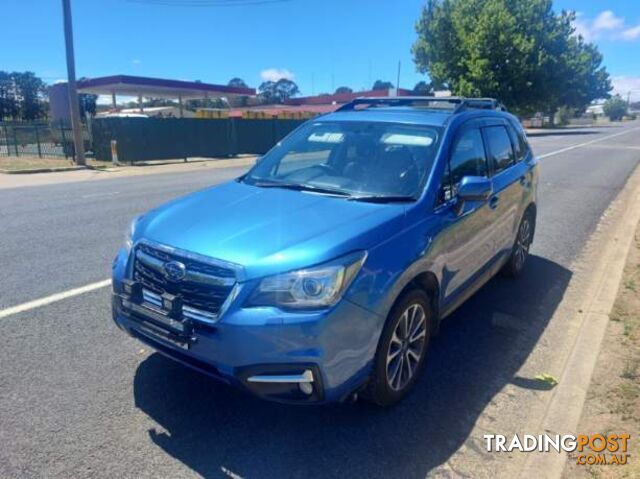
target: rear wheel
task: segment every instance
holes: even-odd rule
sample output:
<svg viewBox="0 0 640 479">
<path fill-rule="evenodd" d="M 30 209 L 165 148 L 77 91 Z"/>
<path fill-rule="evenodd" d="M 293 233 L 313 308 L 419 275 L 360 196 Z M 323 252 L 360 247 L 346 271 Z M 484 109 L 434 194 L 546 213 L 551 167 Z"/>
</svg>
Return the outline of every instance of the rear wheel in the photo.
<svg viewBox="0 0 640 479">
<path fill-rule="evenodd" d="M 390 313 L 383 331 L 376 355 L 374 369 L 365 394 L 366 398 L 381 406 L 390 406 L 403 399 L 413 386 L 423 365 L 431 331 L 431 322 L 432 318 L 429 298 L 422 290 L 414 289 L 404 294 L 392 309 Z"/>
<path fill-rule="evenodd" d="M 511 277 L 519 276 L 523 270 L 529 253 L 529 249 L 533 238 L 533 234 L 535 226 L 535 217 L 531 210 L 527 210 L 524 215 L 520 223 L 517 234 L 510 257 L 503 269 L 504 274 Z"/>
</svg>

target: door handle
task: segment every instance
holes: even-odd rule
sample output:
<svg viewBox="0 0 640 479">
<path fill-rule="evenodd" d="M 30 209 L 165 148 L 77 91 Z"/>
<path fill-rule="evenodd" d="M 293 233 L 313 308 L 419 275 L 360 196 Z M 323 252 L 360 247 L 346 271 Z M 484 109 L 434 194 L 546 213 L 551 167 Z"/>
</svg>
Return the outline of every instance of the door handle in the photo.
<svg viewBox="0 0 640 479">
<path fill-rule="evenodd" d="M 497 206 L 499 201 L 499 197 L 496 195 L 497 196 L 492 196 L 489 201 L 489 204 L 490 208 L 495 209 Z"/>
</svg>

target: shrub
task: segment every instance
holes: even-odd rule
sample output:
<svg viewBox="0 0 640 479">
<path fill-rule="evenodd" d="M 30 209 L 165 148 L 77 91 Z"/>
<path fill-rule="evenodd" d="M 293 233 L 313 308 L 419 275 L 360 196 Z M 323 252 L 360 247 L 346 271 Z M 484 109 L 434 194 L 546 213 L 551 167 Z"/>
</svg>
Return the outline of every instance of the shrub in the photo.
<svg viewBox="0 0 640 479">
<path fill-rule="evenodd" d="M 605 115 L 612 121 L 619 121 L 626 115 L 627 111 L 627 104 L 620 95 L 615 95 L 608 99 L 603 106 L 603 110 Z"/>
<path fill-rule="evenodd" d="M 565 106 L 561 106 L 557 111 L 555 117 L 555 123 L 560 126 L 566 126 L 574 116 L 574 111 L 570 108 Z"/>
</svg>

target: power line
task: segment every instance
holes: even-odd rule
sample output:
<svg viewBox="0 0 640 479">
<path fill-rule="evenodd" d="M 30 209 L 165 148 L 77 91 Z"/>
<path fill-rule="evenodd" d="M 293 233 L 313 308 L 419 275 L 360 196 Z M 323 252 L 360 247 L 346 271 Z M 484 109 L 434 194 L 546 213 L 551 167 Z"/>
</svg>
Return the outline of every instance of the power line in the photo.
<svg viewBox="0 0 640 479">
<path fill-rule="evenodd" d="M 283 3 L 293 1 L 291 0 L 125 0 L 129 3 L 135 3 L 145 5 L 172 6 L 181 7 L 233 7 L 259 5 L 263 5 Z"/>
</svg>

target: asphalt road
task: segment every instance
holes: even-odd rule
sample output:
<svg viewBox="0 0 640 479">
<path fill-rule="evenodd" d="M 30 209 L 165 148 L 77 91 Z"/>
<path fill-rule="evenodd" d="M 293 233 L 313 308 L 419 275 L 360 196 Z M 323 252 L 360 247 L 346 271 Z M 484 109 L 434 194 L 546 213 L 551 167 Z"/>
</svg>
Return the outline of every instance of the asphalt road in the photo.
<svg viewBox="0 0 640 479">
<path fill-rule="evenodd" d="M 620 126 L 581 129 L 577 132 L 530 137 L 535 153 L 542 157 L 538 227 L 528 269 L 519 281 L 495 278 L 451 317 L 430 350 L 427 367 L 413 395 L 393 410 L 380 410 L 363 404 L 305 408 L 266 403 L 216 383 L 158 355 L 117 330 L 110 320 L 109 289 L 104 288 L 0 319 L 0 477 L 226 477 L 422 477 L 443 472 L 443 465 L 460 452 L 479 416 L 534 349 L 572 276 L 572 265 L 606 209 L 640 160 L 640 122 Z M 110 264 L 131 218 L 171 198 L 237 176 L 241 170 L 226 170 L 145 176 L 0 190 L 0 310 L 110 277 Z M 532 322 L 525 330 L 496 329 L 490 319 L 496 310 Z"/>
</svg>

